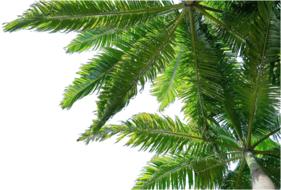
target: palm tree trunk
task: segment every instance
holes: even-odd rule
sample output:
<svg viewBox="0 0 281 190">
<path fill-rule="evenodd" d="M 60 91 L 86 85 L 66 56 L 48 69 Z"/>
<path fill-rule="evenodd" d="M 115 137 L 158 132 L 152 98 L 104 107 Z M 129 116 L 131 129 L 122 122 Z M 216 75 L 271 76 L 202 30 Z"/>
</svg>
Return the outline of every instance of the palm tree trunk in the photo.
<svg viewBox="0 0 281 190">
<path fill-rule="evenodd" d="M 262 169 L 257 162 L 254 157 L 252 153 L 250 152 L 246 152 L 245 154 L 245 158 L 249 168 L 250 168 L 251 173 L 252 177 L 252 189 L 260 189 L 258 190 L 267 189 L 275 189 L 274 185 L 271 179 L 264 173 Z"/>
</svg>

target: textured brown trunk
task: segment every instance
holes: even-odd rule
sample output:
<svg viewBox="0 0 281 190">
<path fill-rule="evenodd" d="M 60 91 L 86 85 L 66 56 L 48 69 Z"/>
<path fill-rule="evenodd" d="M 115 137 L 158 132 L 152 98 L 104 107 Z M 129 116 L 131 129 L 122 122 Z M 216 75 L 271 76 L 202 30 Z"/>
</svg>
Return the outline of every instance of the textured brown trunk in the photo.
<svg viewBox="0 0 281 190">
<path fill-rule="evenodd" d="M 258 190 L 267 189 L 275 189 L 274 185 L 271 179 L 264 173 L 262 169 L 256 161 L 255 158 L 251 152 L 247 152 L 246 154 L 245 152 L 245 158 L 248 165 L 250 169 L 252 177 L 252 189 L 260 189 Z"/>
</svg>

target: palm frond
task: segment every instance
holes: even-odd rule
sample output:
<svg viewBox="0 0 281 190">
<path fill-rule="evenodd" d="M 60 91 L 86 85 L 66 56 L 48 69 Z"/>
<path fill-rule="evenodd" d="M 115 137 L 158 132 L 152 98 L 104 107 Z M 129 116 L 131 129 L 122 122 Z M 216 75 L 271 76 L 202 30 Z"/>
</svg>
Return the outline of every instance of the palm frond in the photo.
<svg viewBox="0 0 281 190">
<path fill-rule="evenodd" d="M 216 82 L 221 86 L 222 90 L 221 94 L 222 98 L 212 99 L 212 103 L 217 105 L 215 109 L 207 109 L 212 112 L 210 115 L 218 123 L 217 127 L 227 128 L 233 131 L 233 134 L 236 139 L 244 143 L 243 125 L 241 123 L 241 100 L 237 89 L 243 80 L 240 73 L 243 72 L 239 62 L 237 60 L 237 56 L 225 42 L 217 36 L 214 35 L 210 29 L 207 23 L 200 21 L 200 28 L 204 33 L 211 48 L 216 52 L 217 60 L 217 65 L 216 69 L 220 76 L 220 80 Z"/>
<path fill-rule="evenodd" d="M 236 56 L 239 56 L 239 52 L 244 49 L 246 41 L 245 40 L 251 27 L 251 22 L 256 18 L 257 14 L 257 3 L 253 1 L 252 2 L 242 1 L 231 1 L 219 2 L 205 1 L 204 3 L 212 7 L 212 8 L 221 9 L 224 11 L 222 13 L 218 13 L 214 12 L 210 13 L 203 10 L 203 14 L 205 15 L 205 23 L 209 25 L 208 27 L 214 36 L 216 36 L 226 44 L 227 44 L 229 48 L 233 50 L 236 54 Z M 212 23 L 216 23 L 215 25 Z"/>
<path fill-rule="evenodd" d="M 245 51 L 245 74 L 247 77 L 247 81 L 243 93 L 245 99 L 244 103 L 248 111 L 247 115 L 248 119 L 247 142 L 249 146 L 251 143 L 251 138 L 253 130 L 258 131 L 261 120 L 256 120 L 256 118 L 264 119 L 262 125 L 267 124 L 271 126 L 275 119 L 279 103 L 279 95 L 278 88 L 271 86 L 268 75 L 269 75 L 269 67 L 270 63 L 279 60 L 280 48 L 280 44 L 275 41 L 280 41 L 280 36 L 279 21 L 275 15 L 273 9 L 273 2 L 258 2 L 258 7 L 259 15 L 252 26 L 252 30 L 250 30 L 247 46 L 248 47 Z"/>
<path fill-rule="evenodd" d="M 185 47 L 184 52 L 186 52 L 183 57 L 182 63 L 185 63 L 185 69 L 181 69 L 180 74 L 182 81 L 183 81 L 181 85 L 178 90 L 180 98 L 182 99 L 185 104 L 183 110 L 186 116 L 189 117 L 198 122 L 198 126 L 201 126 L 203 130 L 208 128 L 207 122 L 208 116 L 207 110 L 214 99 L 220 99 L 222 98 L 221 94 L 222 90 L 218 82 L 220 80 L 220 76 L 217 70 L 217 65 L 219 61 L 215 52 L 211 47 L 199 27 L 198 17 L 192 13 L 192 8 L 185 14 L 189 14 L 189 18 L 185 18 L 187 23 L 182 26 L 181 30 L 178 31 L 179 35 L 179 42 Z"/>
<path fill-rule="evenodd" d="M 127 146 L 136 147 L 140 147 L 140 150 L 146 150 L 153 151 L 158 153 L 173 152 L 179 152 L 183 151 L 187 149 L 191 150 L 195 146 L 204 146 L 204 144 L 208 144 L 196 129 L 196 127 L 191 124 L 188 125 L 181 122 L 177 117 L 175 121 L 169 117 L 165 116 L 161 117 L 155 114 L 141 113 L 136 115 L 135 115 L 129 120 L 120 125 L 113 125 L 105 126 L 101 129 L 92 134 L 90 140 L 97 141 L 102 141 L 115 135 L 119 136 L 118 137 L 117 141 L 125 140 Z"/>
<path fill-rule="evenodd" d="M 197 189 L 198 188 L 209 189 L 214 188 L 220 185 L 227 168 L 225 164 L 232 160 L 221 160 L 211 155 L 208 156 L 206 155 L 202 157 L 197 157 L 185 155 L 174 155 L 172 156 L 154 157 L 148 164 L 144 169 L 141 175 L 137 180 L 135 187 L 132 189 L 170 189 L 168 188 L 177 189 L 185 189 L 186 186 Z"/>
<path fill-rule="evenodd" d="M 21 16 L 17 19 L 5 25 L 5 31 L 13 31 L 21 29 L 35 29 L 39 31 L 52 31 L 50 32 L 62 31 L 66 32 L 71 31 L 82 31 L 102 27 L 112 27 L 116 28 L 123 27 L 121 28 L 128 27 L 143 23 L 152 18 L 163 15 L 166 15 L 170 13 L 175 13 L 175 11 L 183 7 L 183 4 L 172 5 L 170 1 L 144 1 L 140 0 L 132 1 L 86 1 L 80 0 L 76 1 L 41 1 L 34 4 Z"/>
<path fill-rule="evenodd" d="M 158 101 L 160 102 L 160 105 L 159 110 L 162 111 L 171 103 L 175 101 L 176 97 L 178 96 L 176 88 L 177 84 L 179 81 L 178 70 L 180 69 L 181 61 L 182 54 L 184 53 L 182 48 L 179 48 L 175 60 L 167 65 L 164 72 L 159 76 L 157 78 L 154 83 L 151 92 L 152 90 L 152 95 L 156 96 Z"/>
<path fill-rule="evenodd" d="M 233 151 L 237 151 L 241 150 L 241 142 L 237 141 L 237 140 L 233 134 L 233 132 L 228 128 L 221 127 L 221 125 L 220 124 L 216 125 L 210 124 L 209 128 L 210 127 L 209 131 L 212 140 L 211 141 L 216 148 L 220 150 L 218 150 L 218 153 L 224 153 L 231 150 Z M 209 122 L 211 122 L 210 120 Z"/>
<path fill-rule="evenodd" d="M 221 54 L 221 58 L 218 69 L 222 77 L 220 83 L 222 87 L 223 91 L 223 96 L 224 98 L 221 106 L 222 110 L 218 111 L 218 115 L 216 115 L 217 120 L 222 124 L 233 129 L 235 138 L 241 142 L 245 144 L 244 139 L 245 134 L 243 133 L 244 129 L 240 119 L 243 118 L 240 113 L 241 113 L 241 107 L 240 109 L 241 102 L 239 94 L 237 91 L 237 87 L 241 84 L 241 78 L 240 73 L 242 72 L 238 62 L 237 64 L 235 53 L 234 55 L 228 47 L 222 47 L 218 44 L 217 52 Z"/>
<path fill-rule="evenodd" d="M 107 77 L 112 71 L 114 67 L 119 61 L 124 53 L 124 51 L 112 48 L 107 48 L 101 55 L 96 58 L 94 58 L 87 64 L 83 65 L 78 73 L 81 76 L 73 81 L 73 84 L 66 88 L 63 99 L 61 103 L 62 108 L 70 108 L 77 100 L 82 98 L 94 91 L 98 91 L 104 83 Z"/>
<path fill-rule="evenodd" d="M 260 144 L 267 140 L 267 141 L 271 140 L 269 137 L 277 133 L 280 133 L 280 127 L 277 127 L 277 128 L 269 132 L 257 140 L 252 146 L 252 148 L 254 148 Z"/>
<path fill-rule="evenodd" d="M 228 25 L 211 14 L 207 11 L 205 10 L 209 10 L 203 7 L 205 6 L 203 6 L 197 5 L 199 6 L 195 6 L 195 9 L 201 13 L 208 19 L 212 22 L 220 26 L 220 29 L 223 29 L 236 39 L 234 40 L 241 44 L 245 42 L 245 41 L 242 35 L 238 32 L 234 30 Z"/>
<path fill-rule="evenodd" d="M 83 52 L 83 51 L 92 49 L 95 50 L 99 49 L 103 47 L 110 47 L 121 38 L 124 37 L 124 30 L 112 28 L 96 28 L 98 29 L 94 29 L 86 31 L 81 32 L 76 38 L 72 40 L 70 44 L 68 44 L 66 48 L 67 52 L 68 53 Z"/>
<path fill-rule="evenodd" d="M 280 146 L 279 141 L 276 141 L 270 138 L 266 138 L 266 139 L 262 141 L 257 141 L 261 143 L 254 145 L 256 146 L 251 148 L 255 151 L 256 151 L 257 154 L 270 153 L 270 154 L 267 155 L 274 155 L 280 158 Z"/>
</svg>

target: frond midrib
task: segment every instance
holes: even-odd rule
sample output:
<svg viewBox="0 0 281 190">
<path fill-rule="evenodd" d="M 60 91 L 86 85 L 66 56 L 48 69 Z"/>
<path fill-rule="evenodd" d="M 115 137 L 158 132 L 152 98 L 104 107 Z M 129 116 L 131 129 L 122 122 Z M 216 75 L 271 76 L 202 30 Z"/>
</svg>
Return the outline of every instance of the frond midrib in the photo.
<svg viewBox="0 0 281 190">
<path fill-rule="evenodd" d="M 250 147 L 251 145 L 251 140 L 253 124 L 253 120 L 254 120 L 257 108 L 257 104 L 259 96 L 258 97 L 258 92 L 259 88 L 260 76 L 261 78 L 263 73 L 262 69 L 257 69 L 257 75 L 255 81 L 254 102 L 253 100 L 254 104 L 250 107 L 253 107 L 252 111 L 249 116 L 248 126 L 247 141 L 247 146 Z M 259 64 L 257 65 L 262 67 L 263 68 L 265 61 L 266 48 L 268 44 L 270 27 L 270 18 L 269 20 L 266 27 L 267 30 L 266 31 L 264 39 L 263 46 L 261 54 L 261 59 Z"/>
<path fill-rule="evenodd" d="M 37 16 L 30 18 L 24 18 L 24 20 L 44 19 L 64 20 L 79 19 L 91 18 L 109 16 L 122 16 L 138 14 L 144 14 L 161 12 L 166 10 L 168 12 L 179 9 L 183 8 L 183 3 L 178 4 L 156 8 L 142 9 L 135 10 L 117 11 L 110 12 L 86 14 L 74 15 L 46 16 Z"/>
<path fill-rule="evenodd" d="M 201 78 L 199 72 L 199 66 L 197 53 L 196 44 L 197 36 L 196 34 L 194 20 L 192 12 L 193 11 L 192 8 L 188 8 L 190 9 L 185 11 L 189 12 L 188 13 L 190 24 L 190 30 L 192 42 L 192 49 L 193 49 L 192 53 L 194 57 L 194 63 L 196 75 L 196 79 L 197 85 L 196 84 L 197 90 L 197 92 L 200 109 L 201 115 L 203 119 L 203 126 L 205 131 L 207 129 L 206 120 L 205 122 L 206 117 L 204 111 L 203 104 L 204 104 L 203 100 L 204 101 L 201 95 L 201 87 L 199 83 L 200 83 Z"/>
<path fill-rule="evenodd" d="M 198 136 L 188 135 L 187 133 L 181 132 L 176 132 L 160 129 L 151 129 L 153 128 L 145 129 L 136 127 L 135 126 L 133 130 L 128 129 L 128 131 L 132 132 L 136 131 L 143 132 L 150 134 L 158 134 L 158 135 L 160 134 L 170 136 L 183 138 L 187 140 L 190 140 L 190 138 L 199 140 L 204 141 L 208 141 L 204 139 L 203 138 Z"/>
<path fill-rule="evenodd" d="M 157 176 L 157 173 L 153 175 L 151 179 L 152 179 L 152 180 L 146 183 L 144 184 L 146 185 L 141 186 L 144 188 L 149 186 L 150 185 L 163 178 L 170 174 L 175 172 L 183 168 L 185 168 L 189 166 L 190 164 L 189 160 L 185 160 L 185 162 L 184 162 L 176 167 L 166 171 L 161 175 L 159 176 Z M 191 169 L 193 168 L 188 167 Z"/>
</svg>

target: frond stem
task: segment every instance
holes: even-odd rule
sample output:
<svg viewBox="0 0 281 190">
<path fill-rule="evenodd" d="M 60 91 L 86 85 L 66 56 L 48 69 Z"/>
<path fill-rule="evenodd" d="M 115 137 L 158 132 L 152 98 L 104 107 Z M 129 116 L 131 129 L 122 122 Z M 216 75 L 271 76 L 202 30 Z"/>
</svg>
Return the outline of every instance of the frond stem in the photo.
<svg viewBox="0 0 281 190">
<path fill-rule="evenodd" d="M 37 16 L 30 18 L 24 18 L 24 20 L 43 19 L 65 20 L 74 19 L 81 19 L 98 17 L 111 16 L 123 16 L 137 14 L 144 14 L 162 12 L 168 12 L 180 9 L 184 7 L 184 3 L 180 3 L 178 4 L 167 6 L 154 8 L 144 9 L 131 10 L 121 11 L 115 12 L 117 11 L 109 12 L 103 12 L 94 14 L 76 15 L 63 15 L 53 16 L 49 15 L 45 16 Z"/>
<path fill-rule="evenodd" d="M 144 188 L 148 186 L 156 181 L 161 179 L 166 176 L 179 170 L 184 167 L 189 167 L 191 169 L 189 166 L 190 166 L 190 164 L 189 160 L 185 160 L 184 162 L 180 164 L 176 167 L 170 170 L 164 172 L 162 175 L 158 176 L 154 174 L 152 177 L 153 181 L 151 181 L 145 184 L 143 187 Z"/>
<path fill-rule="evenodd" d="M 264 39 L 263 46 L 260 58 L 261 58 L 260 62 L 257 66 L 257 74 L 256 78 L 254 82 L 255 82 L 255 92 L 254 102 L 253 106 L 254 106 L 252 111 L 249 117 L 248 127 L 247 140 L 247 146 L 248 148 L 251 147 L 251 140 L 253 124 L 254 117 L 256 113 L 257 107 L 258 95 L 259 83 L 259 79 L 262 74 L 262 71 L 263 67 L 262 67 L 264 63 L 264 59 L 266 51 L 267 44 L 269 33 L 270 25 L 270 21 L 268 21 L 267 26 L 266 35 L 265 33 Z"/>
<path fill-rule="evenodd" d="M 165 135 L 178 137 L 183 138 L 190 138 L 199 140 L 207 142 L 210 142 L 205 139 L 201 137 L 197 136 L 189 135 L 185 133 L 177 132 L 168 131 L 156 129 L 148 129 L 142 130 L 138 128 L 134 128 L 138 131 L 149 132 L 147 133 L 154 134 L 161 134 Z"/>
<path fill-rule="evenodd" d="M 280 132 L 280 127 L 270 132 L 264 136 L 251 146 L 252 150 L 253 149 L 258 145 L 268 138 L 272 135 L 278 132 L 279 130 Z"/>
<path fill-rule="evenodd" d="M 203 117 L 203 124 L 204 130 L 207 129 L 208 129 L 207 124 L 205 120 L 206 117 L 204 112 L 203 105 L 203 99 L 200 92 L 201 92 L 201 88 L 199 83 L 201 76 L 200 78 L 199 70 L 199 66 L 197 54 L 197 50 L 196 43 L 197 37 L 196 33 L 195 24 L 192 12 L 193 10 L 193 8 L 191 7 L 189 7 L 187 13 L 188 11 L 188 15 L 190 24 L 190 29 L 192 41 L 192 47 L 193 51 L 192 52 L 194 59 L 194 64 L 196 72 L 197 91 L 197 92 L 199 104 L 200 107 L 201 117 Z"/>
</svg>

